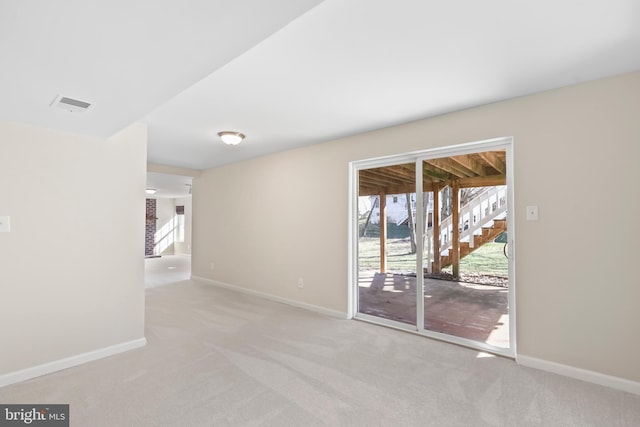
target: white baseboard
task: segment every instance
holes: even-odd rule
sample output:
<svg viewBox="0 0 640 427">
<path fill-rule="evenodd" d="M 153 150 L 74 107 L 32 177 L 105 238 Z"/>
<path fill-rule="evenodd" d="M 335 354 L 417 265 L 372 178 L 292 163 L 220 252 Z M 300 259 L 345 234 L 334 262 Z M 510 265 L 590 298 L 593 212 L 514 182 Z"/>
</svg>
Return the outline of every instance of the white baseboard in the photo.
<svg viewBox="0 0 640 427">
<path fill-rule="evenodd" d="M 76 355 L 6 374 L 0 376 L 0 387 L 24 381 L 33 378 L 58 371 L 99 359 L 141 347 L 146 346 L 146 338 L 143 338 L 118 344 L 92 351 Z"/>
<path fill-rule="evenodd" d="M 342 312 L 311 304 L 285 298 L 266 293 L 245 288 L 198 276 L 191 276 L 191 279 L 222 288 L 232 290 L 241 293 L 255 296 L 292 306 L 305 309 L 337 318 L 344 319 L 349 319 L 347 312 Z"/>
<path fill-rule="evenodd" d="M 521 365 L 554 373 L 568 377 L 592 383 L 635 394 L 640 395 L 640 383 L 633 381 L 600 373 L 554 362 L 527 356 L 519 355 L 516 358 L 517 363 Z"/>
</svg>

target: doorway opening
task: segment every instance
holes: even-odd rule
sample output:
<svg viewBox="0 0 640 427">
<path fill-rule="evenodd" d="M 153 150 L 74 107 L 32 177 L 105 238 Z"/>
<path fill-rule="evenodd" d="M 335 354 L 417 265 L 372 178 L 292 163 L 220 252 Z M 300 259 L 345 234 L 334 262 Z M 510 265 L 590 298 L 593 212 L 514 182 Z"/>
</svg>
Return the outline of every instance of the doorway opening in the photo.
<svg viewBox="0 0 640 427">
<path fill-rule="evenodd" d="M 510 215 L 513 197 L 511 181 L 512 145 L 511 137 L 494 140 L 352 163 L 352 237 L 351 258 L 353 314 L 355 318 L 413 331 L 429 336 L 511 357 L 515 356 L 513 268 L 513 232 Z"/>
<path fill-rule="evenodd" d="M 192 210 L 192 176 L 170 174 L 159 172 L 147 171 L 146 223 L 145 244 L 145 287 L 152 287 L 187 280 L 191 277 Z"/>
</svg>

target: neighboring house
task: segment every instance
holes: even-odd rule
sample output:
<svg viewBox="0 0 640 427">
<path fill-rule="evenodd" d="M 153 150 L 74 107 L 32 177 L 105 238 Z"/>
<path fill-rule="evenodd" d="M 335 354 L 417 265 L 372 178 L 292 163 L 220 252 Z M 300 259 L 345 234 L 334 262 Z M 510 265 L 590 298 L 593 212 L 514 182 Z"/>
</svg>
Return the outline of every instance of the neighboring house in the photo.
<svg viewBox="0 0 640 427">
<path fill-rule="evenodd" d="M 399 225 L 407 221 L 408 217 L 407 200 L 405 193 L 400 195 L 386 195 L 386 213 L 388 222 Z M 373 206 L 370 219 L 370 224 L 378 224 L 380 220 L 380 215 L 379 196 L 369 196 L 369 198 L 373 199 Z M 413 192 L 410 196 L 412 206 L 411 208 L 413 213 L 415 214 L 415 195 Z"/>
<path fill-rule="evenodd" d="M 408 217 L 407 199 L 406 194 L 386 195 L 386 208 L 387 222 L 400 225 L 408 221 Z M 360 215 L 367 215 L 371 209 L 371 214 L 369 220 L 370 224 L 378 224 L 380 219 L 379 196 L 366 196 L 359 198 L 359 209 Z M 411 211 L 415 216 L 416 208 L 415 193 L 410 193 Z M 433 208 L 433 196 L 429 192 L 429 200 L 427 208 L 430 213 Z"/>
</svg>

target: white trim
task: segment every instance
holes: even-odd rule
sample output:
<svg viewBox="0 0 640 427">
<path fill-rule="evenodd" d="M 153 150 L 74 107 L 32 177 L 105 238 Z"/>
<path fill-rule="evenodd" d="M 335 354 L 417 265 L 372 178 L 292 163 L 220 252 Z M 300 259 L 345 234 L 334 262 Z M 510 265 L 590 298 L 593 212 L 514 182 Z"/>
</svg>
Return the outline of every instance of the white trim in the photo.
<svg viewBox="0 0 640 427">
<path fill-rule="evenodd" d="M 0 387 L 21 382 L 30 379 L 83 364 L 89 362 L 107 357 L 145 346 L 147 342 L 145 337 L 88 352 L 68 357 L 39 365 L 2 375 L 0 375 Z"/>
<path fill-rule="evenodd" d="M 358 218 L 356 214 L 358 210 L 358 196 L 357 192 L 354 193 L 353 189 L 358 188 L 358 174 L 352 162 L 350 161 L 348 175 L 348 209 L 349 213 L 348 230 L 348 264 L 347 309 L 347 318 L 352 319 L 357 311 L 358 300 L 356 291 L 358 280 L 358 239 L 354 237 L 359 235 L 359 229 Z"/>
<path fill-rule="evenodd" d="M 518 355 L 515 360 L 520 365 L 553 373 L 572 378 L 604 386 L 638 395 L 640 395 L 640 382 L 633 381 L 571 366 L 545 360 L 523 355 Z"/>
<path fill-rule="evenodd" d="M 421 158 L 416 158 L 414 163 L 415 165 L 415 182 L 416 214 L 413 220 L 415 236 L 414 237 L 416 245 L 416 273 L 421 271 L 421 274 L 416 274 L 416 319 L 422 319 L 422 321 L 416 320 L 416 327 L 418 331 L 424 331 L 424 317 L 425 313 L 424 304 L 424 293 L 425 289 L 424 284 L 424 277 L 423 252 L 424 248 L 425 236 L 424 230 L 429 227 L 424 223 L 428 220 L 428 214 L 424 215 L 424 207 L 423 168 L 423 164 Z M 408 200 L 409 208 L 411 208 L 410 202 Z M 408 214 L 412 215 L 411 209 Z"/>
<path fill-rule="evenodd" d="M 517 356 L 517 338 L 516 334 L 517 328 L 517 318 L 516 295 L 517 291 L 516 276 L 516 253 L 515 249 L 516 231 L 515 190 L 515 186 L 514 179 L 515 175 L 514 164 L 514 141 L 513 137 L 508 137 L 505 147 L 506 155 L 506 160 L 507 208 L 508 263 L 508 290 L 509 330 L 509 341 L 511 357 Z"/>
<path fill-rule="evenodd" d="M 258 291 L 253 290 L 207 278 L 192 275 L 190 279 L 202 282 L 207 284 L 237 292 L 254 296 L 281 303 L 292 306 L 323 314 L 340 319 L 349 319 L 348 313 L 330 309 L 323 307 L 302 302 Z"/>
</svg>

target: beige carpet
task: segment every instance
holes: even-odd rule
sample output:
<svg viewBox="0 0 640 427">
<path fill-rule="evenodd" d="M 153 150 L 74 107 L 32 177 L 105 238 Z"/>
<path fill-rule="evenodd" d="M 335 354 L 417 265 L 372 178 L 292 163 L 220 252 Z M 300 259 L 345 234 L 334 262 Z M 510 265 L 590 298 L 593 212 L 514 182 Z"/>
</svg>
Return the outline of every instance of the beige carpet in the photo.
<svg viewBox="0 0 640 427">
<path fill-rule="evenodd" d="M 147 347 L 0 389 L 0 403 L 70 403 L 71 426 L 640 426 L 640 396 L 630 394 L 519 366 L 510 360 L 494 357 L 481 357 L 477 352 L 413 335 L 360 322 L 335 319 L 299 309 L 190 281 L 181 282 L 147 289 Z"/>
<path fill-rule="evenodd" d="M 187 280 L 191 277 L 191 255 L 162 255 L 164 256 L 145 259 L 145 288 L 149 288 Z"/>
</svg>

